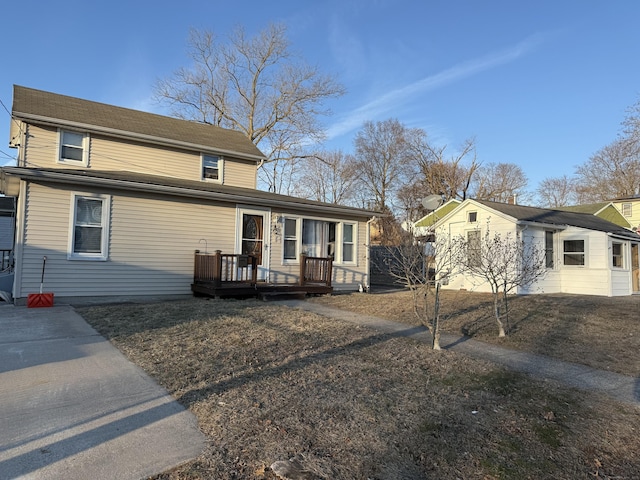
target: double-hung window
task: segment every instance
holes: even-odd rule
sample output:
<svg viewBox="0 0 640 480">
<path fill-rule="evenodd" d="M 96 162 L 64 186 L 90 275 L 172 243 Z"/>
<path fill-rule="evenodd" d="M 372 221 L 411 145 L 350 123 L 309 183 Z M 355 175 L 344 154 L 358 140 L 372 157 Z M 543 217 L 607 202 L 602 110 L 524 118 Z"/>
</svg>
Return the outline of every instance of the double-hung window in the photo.
<svg viewBox="0 0 640 480">
<path fill-rule="evenodd" d="M 554 268 L 554 231 L 545 231 L 545 256 L 546 268 L 550 269 Z"/>
<path fill-rule="evenodd" d="M 564 265 L 571 266 L 585 266 L 585 240 L 564 240 Z"/>
<path fill-rule="evenodd" d="M 355 246 L 354 242 L 355 232 L 355 224 L 345 223 L 344 222 L 342 230 L 342 261 L 345 263 L 353 263 L 355 260 Z"/>
<path fill-rule="evenodd" d="M 618 268 L 624 268 L 623 247 L 623 243 L 612 242 L 612 266 Z"/>
<path fill-rule="evenodd" d="M 222 183 L 223 179 L 223 161 L 221 157 L 213 155 L 202 154 L 201 158 L 202 168 L 202 180 L 214 182 Z"/>
<path fill-rule="evenodd" d="M 297 260 L 297 226 L 298 220 L 295 218 L 284 218 L 284 244 L 283 251 L 284 249 L 283 257 L 285 261 Z"/>
<path fill-rule="evenodd" d="M 467 232 L 467 262 L 470 267 L 478 267 L 482 264 L 481 251 L 481 234 L 480 230 L 473 230 Z"/>
<path fill-rule="evenodd" d="M 102 195 L 81 195 L 73 194 L 71 204 L 69 250 L 68 259 L 101 260 L 106 260 L 108 256 L 109 223 L 110 209 L 110 197 Z"/>
<path fill-rule="evenodd" d="M 72 165 L 83 166 L 88 166 L 88 149 L 89 139 L 88 134 L 84 133 L 64 130 L 59 130 L 59 139 L 58 162 Z"/>
</svg>

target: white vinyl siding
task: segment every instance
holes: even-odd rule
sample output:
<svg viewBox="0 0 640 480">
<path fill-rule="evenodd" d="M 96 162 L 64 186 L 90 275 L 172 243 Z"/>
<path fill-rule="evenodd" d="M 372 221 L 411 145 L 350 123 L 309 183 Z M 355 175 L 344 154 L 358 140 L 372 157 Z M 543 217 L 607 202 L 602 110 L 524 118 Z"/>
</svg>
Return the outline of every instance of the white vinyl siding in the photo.
<svg viewBox="0 0 640 480">
<path fill-rule="evenodd" d="M 129 172 L 170 177 L 196 181 L 201 181 L 201 168 L 200 151 L 193 151 L 116 138 L 111 138 L 96 134 L 91 134 L 87 150 L 89 154 L 87 166 L 96 170 Z M 27 138 L 27 147 L 24 151 L 26 166 L 37 168 L 78 168 L 78 162 L 58 163 L 59 153 L 58 129 L 29 125 L 29 134 Z M 224 181 L 226 185 L 256 189 L 256 162 L 241 160 L 225 155 L 224 172 Z"/>
</svg>

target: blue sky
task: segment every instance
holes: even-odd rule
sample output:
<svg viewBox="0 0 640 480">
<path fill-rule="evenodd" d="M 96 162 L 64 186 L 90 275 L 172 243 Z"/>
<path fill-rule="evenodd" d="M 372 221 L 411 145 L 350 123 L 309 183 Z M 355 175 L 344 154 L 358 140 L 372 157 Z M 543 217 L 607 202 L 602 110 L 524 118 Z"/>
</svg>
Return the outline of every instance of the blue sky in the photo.
<svg viewBox="0 0 640 480">
<path fill-rule="evenodd" d="M 286 22 L 292 49 L 324 72 L 334 74 L 346 86 L 347 94 L 329 105 L 334 115 L 324 120 L 329 135 L 328 148 L 352 152 L 353 138 L 364 122 L 396 118 L 407 126 L 424 128 L 432 139 L 452 152 L 467 138 L 476 137 L 478 160 L 484 163 L 510 162 L 522 166 L 533 190 L 544 177 L 571 174 L 595 152 L 616 138 L 627 108 L 640 99 L 640 1 L 542 0 L 538 2 L 453 0 L 430 1 L 404 0 L 245 1 L 235 2 L 184 0 L 180 2 L 121 0 L 106 2 L 25 0 L 0 21 L 4 60 L 0 73 L 0 100 L 11 109 L 13 83 L 106 103 L 158 113 L 167 113 L 151 100 L 154 82 L 189 64 L 186 51 L 189 28 L 210 29 L 223 35 L 240 24 L 252 35 L 271 22 Z M 0 164 L 12 164 L 15 150 L 8 148 L 10 116 L 0 109 Z"/>
</svg>

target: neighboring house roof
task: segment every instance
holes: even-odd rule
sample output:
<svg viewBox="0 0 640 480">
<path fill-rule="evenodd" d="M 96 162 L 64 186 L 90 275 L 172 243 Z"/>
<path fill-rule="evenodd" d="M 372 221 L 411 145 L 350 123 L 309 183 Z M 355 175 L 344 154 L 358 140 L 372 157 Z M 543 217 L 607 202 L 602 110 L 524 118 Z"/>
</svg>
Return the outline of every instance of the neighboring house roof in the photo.
<svg viewBox="0 0 640 480">
<path fill-rule="evenodd" d="M 598 203 L 563 207 L 557 209 L 570 212 L 583 213 L 594 215 L 609 221 L 625 228 L 630 229 L 631 225 L 611 202 L 602 202 Z"/>
<path fill-rule="evenodd" d="M 509 217 L 518 222 L 539 224 L 542 226 L 555 226 L 559 228 L 570 226 L 592 230 L 605 232 L 620 237 L 636 241 L 640 241 L 640 235 L 628 230 L 613 223 L 591 214 L 562 211 L 526 206 L 507 204 L 481 200 L 472 200 L 468 199 L 455 209 L 463 208 L 470 203 L 478 204 L 491 209 Z M 446 218 L 439 221 L 444 223 L 447 219 Z M 451 212 L 447 217 L 455 213 Z"/>
<path fill-rule="evenodd" d="M 223 185 L 207 182 L 197 181 L 127 172 L 62 169 L 38 169 L 19 167 L 3 167 L 0 179 L 2 192 L 7 190 L 7 182 L 11 182 L 11 177 L 37 182 L 42 181 L 74 185 L 80 185 L 142 192 L 159 193 L 184 197 L 214 200 L 263 206 L 286 208 L 297 208 L 330 215 L 361 217 L 379 216 L 379 212 L 358 208 L 320 202 L 247 188 Z"/>
<path fill-rule="evenodd" d="M 264 159 L 265 155 L 241 132 L 198 122 L 184 120 L 105 104 L 14 85 L 14 91 L 12 115 L 18 119 L 34 123 L 73 128 L 179 147 L 230 154 L 242 158 L 258 161 Z"/>
<path fill-rule="evenodd" d="M 423 217 L 421 219 L 414 223 L 414 228 L 428 228 L 432 227 L 436 224 L 438 220 L 442 218 L 457 207 L 461 202 L 460 200 L 456 199 L 451 199 L 435 210 Z"/>
</svg>

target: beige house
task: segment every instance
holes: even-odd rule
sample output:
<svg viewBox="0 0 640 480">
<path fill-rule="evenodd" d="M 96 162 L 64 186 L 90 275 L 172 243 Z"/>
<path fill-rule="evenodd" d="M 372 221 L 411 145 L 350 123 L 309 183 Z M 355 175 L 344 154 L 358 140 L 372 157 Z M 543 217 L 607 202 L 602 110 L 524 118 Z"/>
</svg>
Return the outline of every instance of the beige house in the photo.
<svg viewBox="0 0 640 480">
<path fill-rule="evenodd" d="M 39 290 L 43 259 L 46 255 L 45 289 L 60 297 L 92 297 L 190 294 L 194 276 L 194 251 L 210 254 L 217 250 L 240 257 L 248 255 L 257 262 L 255 272 L 259 284 L 299 284 L 302 255 L 332 259 L 331 284 L 335 290 L 355 290 L 369 283 L 368 223 L 376 212 L 301 199 L 257 190 L 257 166 L 265 157 L 242 133 L 208 125 L 122 108 L 23 87 L 15 85 L 9 146 L 19 149 L 17 166 L 1 168 L 0 192 L 17 197 L 13 296 L 17 303 Z"/>
</svg>

